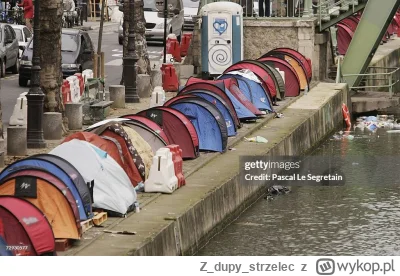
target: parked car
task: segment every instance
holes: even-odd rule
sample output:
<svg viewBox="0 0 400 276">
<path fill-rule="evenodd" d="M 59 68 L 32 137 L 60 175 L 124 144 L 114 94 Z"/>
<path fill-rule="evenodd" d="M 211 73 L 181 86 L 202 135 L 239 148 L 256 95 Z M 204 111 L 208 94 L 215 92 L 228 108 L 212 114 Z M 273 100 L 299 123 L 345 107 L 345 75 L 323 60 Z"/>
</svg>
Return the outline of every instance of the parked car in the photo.
<svg viewBox="0 0 400 276">
<path fill-rule="evenodd" d="M 194 24 L 193 17 L 196 16 L 197 16 L 200 2 L 200 0 L 183 0 L 184 12 L 184 29 L 187 30 L 193 30 L 194 28 Z"/>
<path fill-rule="evenodd" d="M 146 23 L 146 31 L 145 36 L 147 42 L 164 42 L 164 18 L 159 16 L 159 11 L 156 7 L 156 0 L 144 0 L 144 15 Z M 184 8 L 182 0 L 176 0 L 176 5 L 174 11 L 173 9 L 174 16 L 167 19 L 167 35 L 174 33 L 177 37 L 178 41 L 180 41 L 183 32 L 184 20 Z M 123 21 L 122 18 L 118 30 L 118 39 L 120 44 L 122 44 L 123 36 Z M 122 5 L 124 1 L 121 0 L 120 5 L 120 10 L 123 11 Z M 171 0 L 169 0 L 170 5 Z"/>
<path fill-rule="evenodd" d="M 86 31 L 75 29 L 62 29 L 61 42 L 62 68 L 63 77 L 65 78 L 81 72 L 84 70 L 89 69 L 93 70 L 93 66 L 94 50 L 93 43 L 89 35 Z M 31 40 L 23 54 L 19 71 L 19 85 L 23 87 L 27 86 L 28 80 L 30 80 L 31 75 L 32 63 L 33 40 Z"/>
<path fill-rule="evenodd" d="M 16 34 L 17 39 L 19 44 L 19 58 L 21 58 L 24 51 L 29 41 L 32 37 L 32 34 L 30 30 L 24 25 L 11 25 L 14 30 Z"/>
<path fill-rule="evenodd" d="M 19 74 L 19 48 L 17 39 L 16 34 L 13 28 L 8 24 L 0 24 L 0 77 L 5 77 L 7 69 L 11 69 L 13 74 Z"/>
</svg>

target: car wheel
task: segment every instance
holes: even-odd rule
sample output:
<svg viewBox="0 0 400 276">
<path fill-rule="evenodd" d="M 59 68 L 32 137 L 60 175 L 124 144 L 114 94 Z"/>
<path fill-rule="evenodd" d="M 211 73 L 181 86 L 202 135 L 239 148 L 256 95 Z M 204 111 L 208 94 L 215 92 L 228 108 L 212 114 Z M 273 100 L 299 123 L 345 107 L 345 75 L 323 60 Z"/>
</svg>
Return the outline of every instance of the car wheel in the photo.
<svg viewBox="0 0 400 276">
<path fill-rule="evenodd" d="M 4 61 L 2 60 L 0 60 L 0 77 L 3 78 L 4 78 L 6 74 L 6 70 Z"/>
<path fill-rule="evenodd" d="M 119 44 L 119 45 L 123 45 L 123 38 L 121 37 L 120 36 L 118 40 Z"/>
<path fill-rule="evenodd" d="M 19 86 L 22 87 L 27 87 L 28 85 L 28 79 L 24 78 L 20 76 L 19 79 Z"/>
<path fill-rule="evenodd" d="M 18 56 L 14 65 L 11 69 L 13 74 L 18 74 L 19 72 L 19 70 L 20 64 Z"/>
</svg>

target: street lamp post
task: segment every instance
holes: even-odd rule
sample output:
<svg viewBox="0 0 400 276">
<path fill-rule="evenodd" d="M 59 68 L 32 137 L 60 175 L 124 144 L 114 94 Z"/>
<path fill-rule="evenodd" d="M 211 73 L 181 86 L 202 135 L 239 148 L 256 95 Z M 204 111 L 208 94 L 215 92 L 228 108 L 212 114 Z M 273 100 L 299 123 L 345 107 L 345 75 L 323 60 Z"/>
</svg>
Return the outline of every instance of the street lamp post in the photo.
<svg viewBox="0 0 400 276">
<path fill-rule="evenodd" d="M 134 0 L 129 0 L 129 32 L 127 50 L 128 50 L 126 55 L 123 59 L 124 73 L 125 93 L 125 103 L 139 103 L 140 99 L 137 92 L 136 69 L 136 63 L 138 59 L 135 49 L 134 23 Z"/>
<path fill-rule="evenodd" d="M 43 113 L 44 98 L 45 96 L 40 87 L 40 69 L 41 71 L 40 62 L 40 21 L 39 19 L 40 15 L 39 0 L 34 0 L 34 23 L 33 46 L 32 68 L 31 79 L 31 86 L 27 95 L 26 94 L 27 100 L 27 148 L 46 148 L 46 143 L 43 134 L 43 129 L 42 125 Z"/>
</svg>

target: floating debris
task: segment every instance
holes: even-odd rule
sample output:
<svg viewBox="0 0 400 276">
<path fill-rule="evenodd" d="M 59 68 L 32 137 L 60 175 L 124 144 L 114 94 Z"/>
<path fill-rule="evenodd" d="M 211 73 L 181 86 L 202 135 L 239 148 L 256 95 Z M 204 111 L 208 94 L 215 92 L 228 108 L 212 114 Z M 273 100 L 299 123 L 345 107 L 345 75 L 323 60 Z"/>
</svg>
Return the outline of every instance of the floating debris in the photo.
<svg viewBox="0 0 400 276">
<path fill-rule="evenodd" d="M 268 188 L 266 196 L 265 195 L 264 199 L 271 200 L 272 200 L 274 196 L 280 195 L 284 195 L 290 192 L 291 190 L 287 187 L 279 185 L 275 185 Z"/>
</svg>

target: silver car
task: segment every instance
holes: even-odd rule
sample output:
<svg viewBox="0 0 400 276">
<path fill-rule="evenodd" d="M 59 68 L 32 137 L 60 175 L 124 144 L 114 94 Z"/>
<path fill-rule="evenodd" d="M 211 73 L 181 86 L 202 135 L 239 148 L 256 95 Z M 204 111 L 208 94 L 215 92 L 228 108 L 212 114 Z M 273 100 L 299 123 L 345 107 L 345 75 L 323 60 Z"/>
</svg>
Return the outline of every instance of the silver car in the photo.
<svg viewBox="0 0 400 276">
<path fill-rule="evenodd" d="M 156 8 L 156 0 L 144 0 L 144 15 L 146 23 L 146 31 L 145 36 L 147 42 L 164 42 L 164 18 L 159 16 L 161 12 Z M 179 42 L 183 33 L 184 17 L 184 10 L 182 0 L 174 0 L 175 5 L 174 8 L 171 12 L 173 12 L 173 17 L 167 19 L 167 34 L 175 34 Z M 122 44 L 123 40 L 123 19 L 121 19 L 118 30 L 119 35 L 118 36 L 119 44 Z M 169 4 L 173 1 L 169 0 L 168 2 Z"/>
<path fill-rule="evenodd" d="M 184 12 L 184 29 L 187 30 L 193 30 L 194 28 L 194 24 L 193 17 L 196 16 L 197 16 L 200 2 L 200 0 L 183 0 Z"/>
</svg>

